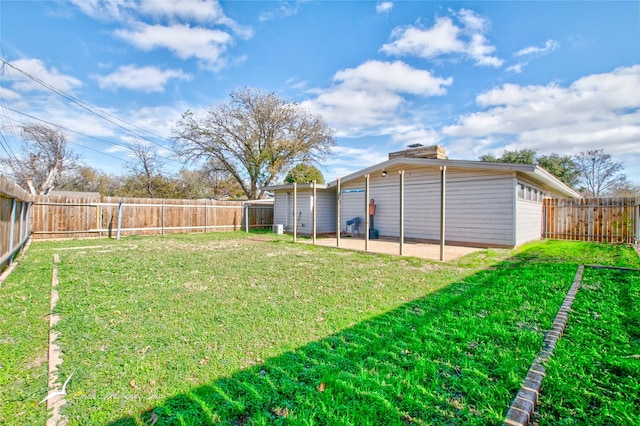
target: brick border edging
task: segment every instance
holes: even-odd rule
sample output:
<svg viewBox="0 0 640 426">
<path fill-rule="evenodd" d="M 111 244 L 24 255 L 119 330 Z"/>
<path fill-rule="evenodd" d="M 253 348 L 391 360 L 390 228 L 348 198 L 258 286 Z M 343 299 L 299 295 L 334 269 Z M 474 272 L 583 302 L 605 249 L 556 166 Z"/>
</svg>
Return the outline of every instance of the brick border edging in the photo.
<svg viewBox="0 0 640 426">
<path fill-rule="evenodd" d="M 511 405 L 508 411 L 503 426 L 524 426 L 528 425 L 536 406 L 543 379 L 546 374 L 546 369 L 544 365 L 552 355 L 557 342 L 563 334 L 568 319 L 568 315 L 580 285 L 584 269 L 584 265 L 580 265 L 576 273 L 573 283 L 564 300 L 554 320 L 552 329 L 547 334 L 543 343 L 541 351 L 532 364 L 522 385 Z"/>
</svg>

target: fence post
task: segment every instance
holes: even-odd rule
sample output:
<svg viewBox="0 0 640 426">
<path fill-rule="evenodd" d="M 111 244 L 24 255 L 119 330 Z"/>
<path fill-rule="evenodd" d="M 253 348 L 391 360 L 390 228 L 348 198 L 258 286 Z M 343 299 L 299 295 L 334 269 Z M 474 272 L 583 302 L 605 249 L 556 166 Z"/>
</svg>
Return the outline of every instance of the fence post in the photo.
<svg viewBox="0 0 640 426">
<path fill-rule="evenodd" d="M 165 222 L 164 218 L 165 214 L 165 200 L 163 197 L 162 201 L 161 214 L 161 235 L 164 236 L 164 226 Z"/>
<path fill-rule="evenodd" d="M 204 231 L 205 235 L 207 233 L 208 217 L 208 200 L 205 200 L 205 220 Z"/>
<path fill-rule="evenodd" d="M 245 202 L 245 229 L 246 233 L 249 233 L 249 204 L 246 204 Z"/>
<path fill-rule="evenodd" d="M 19 239 L 21 245 L 24 240 L 24 234 L 25 210 L 25 202 L 21 200 L 20 207 L 19 230 Z"/>
<path fill-rule="evenodd" d="M 123 205 L 122 201 L 120 201 L 118 207 L 118 214 L 117 229 L 117 233 L 116 240 L 120 240 L 121 225 L 122 217 Z"/>
<path fill-rule="evenodd" d="M 12 253 L 14 249 L 14 245 L 15 241 L 14 242 L 15 226 L 15 221 L 17 204 L 17 200 L 16 198 L 12 198 L 11 216 L 10 221 L 10 228 L 9 249 L 9 253 Z M 9 263 L 11 263 L 11 259 L 9 259 Z"/>
</svg>

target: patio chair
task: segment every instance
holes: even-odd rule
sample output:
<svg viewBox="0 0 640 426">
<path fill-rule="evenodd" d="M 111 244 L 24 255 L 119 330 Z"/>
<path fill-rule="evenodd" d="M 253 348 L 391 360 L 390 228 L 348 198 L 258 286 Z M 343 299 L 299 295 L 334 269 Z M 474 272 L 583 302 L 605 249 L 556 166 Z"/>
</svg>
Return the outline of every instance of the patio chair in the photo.
<svg viewBox="0 0 640 426">
<path fill-rule="evenodd" d="M 346 232 L 347 234 L 351 233 L 351 237 L 354 237 L 354 233 L 357 233 L 359 238 L 360 236 L 359 227 L 361 222 L 361 218 L 359 217 L 355 217 L 346 221 L 347 228 Z"/>
</svg>

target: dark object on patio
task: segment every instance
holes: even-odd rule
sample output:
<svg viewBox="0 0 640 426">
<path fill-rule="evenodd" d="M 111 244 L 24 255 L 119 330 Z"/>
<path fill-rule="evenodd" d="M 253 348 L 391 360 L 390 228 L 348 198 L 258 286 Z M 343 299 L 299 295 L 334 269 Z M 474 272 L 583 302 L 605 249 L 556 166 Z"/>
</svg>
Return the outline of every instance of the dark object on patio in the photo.
<svg viewBox="0 0 640 426">
<path fill-rule="evenodd" d="M 350 233 L 352 238 L 354 235 L 354 233 L 357 233 L 359 238 L 360 235 L 359 231 L 359 227 L 361 222 L 361 218 L 359 217 L 355 217 L 346 221 L 347 228 L 346 233 L 348 234 Z"/>
<path fill-rule="evenodd" d="M 377 229 L 370 229 L 369 232 L 369 239 L 371 240 L 378 239 L 379 235 L 379 233 Z"/>
</svg>

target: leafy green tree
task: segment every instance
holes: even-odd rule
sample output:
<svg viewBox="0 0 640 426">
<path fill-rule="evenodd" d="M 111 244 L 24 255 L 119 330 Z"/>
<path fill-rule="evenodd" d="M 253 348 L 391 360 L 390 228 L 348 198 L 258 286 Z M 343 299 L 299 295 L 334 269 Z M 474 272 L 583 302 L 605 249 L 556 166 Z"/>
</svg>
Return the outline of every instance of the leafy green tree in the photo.
<svg viewBox="0 0 640 426">
<path fill-rule="evenodd" d="M 122 187 L 123 178 L 118 176 L 106 174 L 88 166 L 78 166 L 65 175 L 61 181 L 59 186 L 61 190 L 92 192 L 97 192 L 104 196 L 113 196 L 118 189 Z"/>
<path fill-rule="evenodd" d="M 537 151 L 533 149 L 524 149 L 520 150 L 516 150 L 512 151 L 507 150 L 503 151 L 502 157 L 496 157 L 492 154 L 487 154 L 480 157 L 480 160 L 486 162 L 499 162 L 503 163 L 524 164 L 536 164 L 536 155 Z"/>
<path fill-rule="evenodd" d="M 518 164 L 533 164 L 538 165 L 551 173 L 568 186 L 572 187 L 576 187 L 579 181 L 579 177 L 580 173 L 575 162 L 571 156 L 565 156 L 553 153 L 549 155 L 545 155 L 537 156 L 537 151 L 534 149 L 524 149 L 512 151 L 505 150 L 500 158 L 492 154 L 487 154 L 480 157 L 480 161 L 493 162 L 498 162 Z"/>
<path fill-rule="evenodd" d="M 575 162 L 571 156 L 553 153 L 549 155 L 544 155 L 537 157 L 537 164 L 557 177 L 565 184 L 573 188 L 578 186 L 580 178 L 580 173 Z"/>
<path fill-rule="evenodd" d="M 317 163 L 330 154 L 330 148 L 335 145 L 333 133 L 321 116 L 312 114 L 295 103 L 289 103 L 274 94 L 248 88 L 231 92 L 229 101 L 211 107 L 202 114 L 186 111 L 174 129 L 174 146 L 177 153 L 187 161 L 213 161 L 223 167 L 228 174 L 234 178 L 249 199 L 261 199 L 264 193 L 260 188 L 270 185 L 296 163 Z"/>
<path fill-rule="evenodd" d="M 303 183 L 315 181 L 320 184 L 325 183 L 324 177 L 320 170 L 316 166 L 301 163 L 293 167 L 288 173 L 285 179 L 285 182 L 290 183 Z"/>
</svg>

